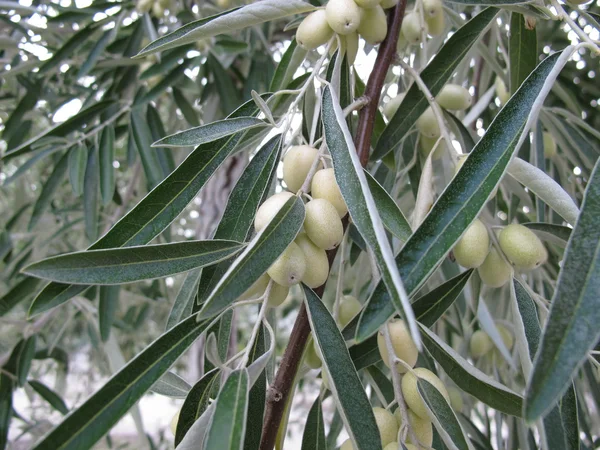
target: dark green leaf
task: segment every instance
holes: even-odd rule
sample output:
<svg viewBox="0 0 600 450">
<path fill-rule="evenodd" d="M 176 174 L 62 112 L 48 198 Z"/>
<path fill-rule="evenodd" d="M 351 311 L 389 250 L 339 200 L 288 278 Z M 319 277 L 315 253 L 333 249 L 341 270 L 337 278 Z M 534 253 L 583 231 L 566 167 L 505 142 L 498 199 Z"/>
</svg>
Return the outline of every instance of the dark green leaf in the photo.
<svg viewBox="0 0 600 450">
<path fill-rule="evenodd" d="M 376 366 L 372 366 L 367 369 L 368 373 L 371 377 L 375 385 L 374 388 L 379 390 L 385 401 L 389 404 L 393 402 L 395 397 L 393 385 L 386 375 Z"/>
<path fill-rule="evenodd" d="M 525 15 L 513 12 L 511 14 L 509 40 L 510 78 L 510 91 L 515 92 L 518 88 L 535 68 L 538 62 L 537 43 L 536 28 L 531 29 L 527 29 L 525 21 Z"/>
<path fill-rule="evenodd" d="M 144 118 L 140 110 L 133 110 L 131 113 L 131 131 L 135 141 L 137 149 L 139 153 L 147 180 L 150 188 L 154 188 L 163 180 L 164 174 L 158 158 L 157 150 L 151 147 L 152 140 L 151 132 L 147 122 Z"/>
<path fill-rule="evenodd" d="M 33 208 L 28 227 L 29 231 L 33 229 L 49 205 L 55 192 L 59 188 L 62 183 L 63 179 L 68 167 L 69 157 L 69 153 L 67 152 L 63 154 L 54 167 L 53 171 L 44 184 L 42 188 L 39 196 Z"/>
<path fill-rule="evenodd" d="M 202 272 L 202 269 L 196 269 L 187 273 L 174 301 L 167 322 L 165 330 L 168 330 L 187 317 L 192 313 L 194 303 L 198 290 L 198 286 Z"/>
<path fill-rule="evenodd" d="M 360 370 L 381 361 L 381 356 L 378 348 L 376 336 L 373 336 L 368 339 L 354 346 L 350 347 L 349 352 L 356 370 Z"/>
<path fill-rule="evenodd" d="M 105 31 L 101 38 L 97 41 L 92 50 L 88 54 L 86 59 L 82 65 L 81 65 L 77 74 L 77 78 L 81 78 L 87 75 L 94 66 L 99 57 L 100 57 L 108 45 L 110 41 L 114 36 L 116 32 L 116 26 L 115 28 Z"/>
<path fill-rule="evenodd" d="M 261 439 L 266 397 L 267 379 L 265 371 L 263 370 L 250 389 L 244 444 L 244 450 L 258 450 L 259 448 Z M 251 365 L 264 356 L 267 345 L 264 325 L 261 325 L 249 355 L 249 362 Z M 252 374 L 250 373 L 251 382 L 252 384 Z"/>
<path fill-rule="evenodd" d="M 88 155 L 88 149 L 83 145 L 75 145 L 69 152 L 69 179 L 73 192 L 76 196 L 80 196 L 83 192 Z"/>
<path fill-rule="evenodd" d="M 544 223 L 535 223 L 531 222 L 522 224 L 536 233 L 540 239 L 552 242 L 564 246 L 570 238 L 572 230 L 570 227 L 559 225 Z"/>
<path fill-rule="evenodd" d="M 109 338 L 111 329 L 115 318 L 115 314 L 118 308 L 120 286 L 116 285 L 116 286 L 100 286 L 98 313 L 100 334 L 102 341 L 106 342 Z"/>
<path fill-rule="evenodd" d="M 277 67 L 269 88 L 270 93 L 283 89 L 288 85 L 297 69 L 304 59 L 306 55 L 307 51 L 298 45 L 296 40 L 292 39 L 288 48 L 282 57 L 282 58 Z"/>
<path fill-rule="evenodd" d="M 177 106 L 181 111 L 184 117 L 189 124 L 195 127 L 200 126 L 200 121 L 198 117 L 198 113 L 180 90 L 173 86 L 172 91 L 174 100 Z"/>
<path fill-rule="evenodd" d="M 27 91 L 27 92 L 19 102 L 6 122 L 2 135 L 3 140 L 10 142 L 12 137 L 19 131 L 18 135 L 22 133 L 23 119 L 28 112 L 34 108 L 41 94 L 42 83 L 39 82 L 32 85 Z"/>
<path fill-rule="evenodd" d="M 183 378 L 168 370 L 151 388 L 152 392 L 173 398 L 179 398 L 183 399 L 186 398 L 192 387 Z"/>
<path fill-rule="evenodd" d="M 302 445 L 301 450 L 327 450 L 321 401 L 321 397 L 317 397 L 308 414 L 302 440 Z"/>
<path fill-rule="evenodd" d="M 21 302 L 29 298 L 38 288 L 40 281 L 39 279 L 31 277 L 26 277 L 19 281 L 16 285 L 0 298 L 0 317 L 4 315 Z"/>
<path fill-rule="evenodd" d="M 51 58 L 47 60 L 40 66 L 39 71 L 40 74 L 45 74 L 58 65 L 66 58 L 71 58 L 77 49 L 87 41 L 95 32 L 99 28 L 98 23 L 92 22 L 92 23 L 71 36 L 52 56 Z"/>
<path fill-rule="evenodd" d="M 69 410 L 62 398 L 54 391 L 41 382 L 34 380 L 29 380 L 28 382 L 31 387 L 45 400 L 55 409 L 64 415 L 68 414 Z"/>
<path fill-rule="evenodd" d="M 113 162 L 115 159 L 115 132 L 113 126 L 109 126 L 103 129 L 100 139 L 99 150 L 100 191 L 103 205 L 108 205 L 112 200 L 115 189 L 115 170 L 113 166 Z"/>
<path fill-rule="evenodd" d="M 86 166 L 83 195 L 83 203 L 85 227 L 85 233 L 90 241 L 95 241 L 98 236 L 99 204 L 98 198 L 99 196 L 99 178 L 98 155 L 96 147 L 91 147 L 88 152 L 88 157 Z"/>
<path fill-rule="evenodd" d="M 10 376 L 0 371 L 0 448 L 3 449 L 7 448 L 8 442 L 8 434 L 13 411 L 12 407 L 13 381 Z"/>
</svg>

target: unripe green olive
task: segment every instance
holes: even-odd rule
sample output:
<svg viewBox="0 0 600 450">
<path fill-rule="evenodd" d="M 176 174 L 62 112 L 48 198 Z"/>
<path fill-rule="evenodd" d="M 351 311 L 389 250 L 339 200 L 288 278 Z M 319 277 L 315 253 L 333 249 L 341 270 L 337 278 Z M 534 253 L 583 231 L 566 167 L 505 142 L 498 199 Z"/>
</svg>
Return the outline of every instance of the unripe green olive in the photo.
<svg viewBox="0 0 600 450">
<path fill-rule="evenodd" d="M 391 320 L 388 325 L 390 337 L 394 351 L 397 357 L 413 368 L 418 358 L 418 350 L 413 341 L 408 328 L 403 320 Z M 383 328 L 378 331 L 377 341 L 380 354 L 385 366 L 390 367 L 390 360 L 385 339 Z M 405 373 L 407 369 L 400 364 L 396 366 L 398 373 Z"/>
<path fill-rule="evenodd" d="M 329 381 L 329 376 L 326 369 L 324 367 L 323 370 L 321 372 L 321 376 L 322 382 L 325 388 L 329 390 L 331 390 L 331 389 Z"/>
<path fill-rule="evenodd" d="M 508 350 L 512 350 L 514 343 L 514 339 L 513 335 L 504 325 L 500 324 L 496 324 L 496 327 L 502 339 L 504 344 Z"/>
<path fill-rule="evenodd" d="M 328 42 L 333 35 L 333 31 L 329 25 L 327 19 L 325 9 L 319 9 L 306 16 L 299 26 L 296 33 L 296 40 L 300 46 L 308 50 L 314 49 Z"/>
<path fill-rule="evenodd" d="M 476 359 L 483 356 L 493 349 L 493 343 L 488 335 L 482 330 L 477 330 L 472 334 L 469 345 L 470 351 L 471 356 Z"/>
<path fill-rule="evenodd" d="M 528 228 L 519 224 L 510 224 L 501 231 L 499 237 L 499 241 L 500 247 L 509 261 L 519 270 L 530 270 L 539 266 L 545 262 L 547 258 L 547 251 L 539 238 Z"/>
<path fill-rule="evenodd" d="M 361 21 L 362 11 L 360 7 L 352 0 L 329 0 L 326 6 L 327 21 L 332 29 L 337 33 L 341 35 L 346 35 L 357 31 Z"/>
<path fill-rule="evenodd" d="M 176 414 L 173 417 L 170 423 L 170 429 L 174 437 L 176 434 L 176 432 L 180 414 L 181 410 L 178 410 Z"/>
<path fill-rule="evenodd" d="M 433 149 L 439 138 L 439 137 L 430 138 L 422 134 L 419 137 L 419 148 L 421 155 L 425 158 L 427 158 Z M 432 160 L 437 160 L 441 159 L 444 155 L 446 151 L 447 147 L 446 142 L 442 139 L 432 156 Z"/>
<path fill-rule="evenodd" d="M 444 108 L 450 110 L 466 110 L 471 104 L 472 97 L 468 90 L 464 87 L 460 85 L 451 83 L 445 85 L 441 90 L 436 97 L 438 104 Z"/>
<path fill-rule="evenodd" d="M 306 205 L 306 214 L 304 224 L 304 228 L 311 241 L 322 249 L 329 250 L 338 246 L 343 237 L 343 227 L 336 208 L 328 201 L 324 199 L 319 198 L 309 201 Z"/>
<path fill-rule="evenodd" d="M 445 18 L 442 10 L 440 13 L 432 17 L 428 16 L 425 17 L 425 21 L 427 26 L 427 31 L 430 36 L 439 36 L 444 32 L 445 28 Z"/>
<path fill-rule="evenodd" d="M 354 32 L 347 35 L 338 35 L 341 45 L 341 52 L 346 55 L 347 60 L 348 64 L 352 65 L 355 61 L 358 52 L 359 42 L 359 36 L 358 32 Z M 338 48 L 338 43 L 336 38 L 330 48 L 329 53 L 332 56 Z"/>
<path fill-rule="evenodd" d="M 382 446 L 385 446 L 391 442 L 395 441 L 397 439 L 398 429 L 398 424 L 393 414 L 385 409 L 378 407 L 373 408 L 373 413 L 379 430 L 381 441 Z"/>
<path fill-rule="evenodd" d="M 383 449 L 384 450 L 397 450 L 400 448 L 398 443 L 397 441 L 393 441 L 385 446 Z"/>
<path fill-rule="evenodd" d="M 477 268 L 483 263 L 489 251 L 490 241 L 486 226 L 478 219 L 474 219 L 476 220 L 469 226 L 464 234 L 452 250 L 457 263 L 466 268 Z"/>
<path fill-rule="evenodd" d="M 500 100 L 500 104 L 503 105 L 508 101 L 510 97 L 510 93 L 507 88 L 506 85 L 502 79 L 498 75 L 495 80 L 495 88 L 496 94 Z"/>
<path fill-rule="evenodd" d="M 136 3 L 136 8 L 138 12 L 143 13 L 149 12 L 152 8 L 154 1 L 152 0 L 138 0 L 137 5 Z"/>
<path fill-rule="evenodd" d="M 160 18 L 164 16 L 165 11 L 165 7 L 161 4 L 159 2 L 155 2 L 152 6 L 152 11 L 153 15 L 157 18 Z"/>
<path fill-rule="evenodd" d="M 366 42 L 372 45 L 377 45 L 383 41 L 387 34 L 387 17 L 383 9 L 378 5 L 372 8 L 363 10 L 360 24 L 358 28 L 358 33 L 364 38 Z"/>
<path fill-rule="evenodd" d="M 354 0 L 355 2 L 359 7 L 367 9 L 374 8 L 380 5 L 381 1 L 382 0 Z"/>
<path fill-rule="evenodd" d="M 422 40 L 421 32 L 423 28 L 427 32 L 427 27 L 426 23 L 422 22 L 419 14 L 415 12 L 411 12 L 404 17 L 401 27 L 401 33 L 409 44 L 419 44 Z"/>
<path fill-rule="evenodd" d="M 296 237 L 295 242 L 301 249 L 304 254 L 305 259 L 307 263 L 305 273 L 302 279 L 302 282 L 313 289 L 322 285 L 326 282 L 329 274 L 329 264 L 327 255 L 325 251 L 317 246 L 310 240 L 306 234 L 302 233 Z"/>
<path fill-rule="evenodd" d="M 317 157 L 318 153 L 318 149 L 305 145 L 299 145 L 290 147 L 283 159 L 283 179 L 290 191 L 297 192 L 302 186 L 307 176 L 314 161 Z M 319 161 L 318 169 L 322 168 L 322 165 Z"/>
<path fill-rule="evenodd" d="M 355 448 L 351 440 L 350 439 L 346 439 L 342 444 L 339 450 L 355 450 Z"/>
<path fill-rule="evenodd" d="M 270 276 L 277 284 L 288 287 L 301 282 L 306 270 L 306 262 L 304 254 L 300 248 L 296 243 L 292 242 L 271 266 L 267 271 Z"/>
<path fill-rule="evenodd" d="M 488 286 L 497 288 L 503 286 L 512 276 L 512 269 L 506 262 L 496 248 L 492 246 L 487 256 L 482 265 L 478 267 L 478 273 L 483 283 Z"/>
<path fill-rule="evenodd" d="M 239 297 L 243 299 L 248 299 L 257 298 L 265 293 L 266 289 L 271 281 L 271 279 L 267 273 L 265 273 L 245 292 Z M 289 292 L 289 287 L 282 286 L 274 282 L 271 289 L 268 300 L 268 305 L 271 307 L 276 307 L 282 304 L 285 300 Z"/>
<path fill-rule="evenodd" d="M 382 8 L 386 9 L 391 8 L 397 5 L 398 1 L 399 0 L 382 0 L 380 4 L 382 7 Z"/>
<path fill-rule="evenodd" d="M 394 97 L 389 100 L 383 107 L 383 115 L 387 118 L 388 122 L 396 113 L 405 96 L 405 93 L 400 93 Z"/>
<path fill-rule="evenodd" d="M 330 202 L 335 208 L 340 218 L 344 217 L 348 211 L 347 207 L 336 180 L 333 167 L 315 172 L 311 186 L 311 194 L 314 199 L 324 199 Z"/>
<path fill-rule="evenodd" d="M 418 442 L 426 446 L 431 447 L 433 440 L 433 428 L 429 418 L 425 419 L 421 418 L 415 414 L 412 410 L 407 410 L 408 420 Z M 402 425 L 402 418 L 400 409 L 398 407 L 394 414 L 400 428 Z M 417 444 L 411 438 L 409 433 L 407 436 L 408 443 Z"/>
<path fill-rule="evenodd" d="M 267 300 L 269 308 L 275 308 L 281 305 L 286 300 L 289 293 L 289 287 L 280 285 L 274 281 Z"/>
<path fill-rule="evenodd" d="M 217 0 L 217 4 L 220 8 L 225 9 L 230 7 L 231 5 L 231 0 Z"/>
<path fill-rule="evenodd" d="M 403 52 L 408 46 L 409 44 L 408 42 L 402 33 L 400 33 L 398 37 L 397 43 L 396 50 L 399 53 Z"/>
<path fill-rule="evenodd" d="M 264 293 L 271 279 L 266 272 L 261 277 L 250 286 L 239 298 L 246 299 L 250 299 L 258 297 Z"/>
<path fill-rule="evenodd" d="M 282 207 L 294 194 L 287 192 L 281 192 L 270 197 L 260 206 L 256 214 L 254 225 L 257 232 L 261 230 L 272 220 Z"/>
<path fill-rule="evenodd" d="M 458 413 L 462 411 L 464 406 L 464 402 L 461 393 L 457 388 L 453 387 L 448 387 L 447 389 L 450 399 L 450 404 L 453 410 Z"/>
<path fill-rule="evenodd" d="M 315 345 L 316 345 L 315 341 L 311 338 L 307 344 L 307 348 L 304 360 L 308 367 L 312 369 L 319 369 L 322 365 L 322 361 L 316 349 Z"/>
<path fill-rule="evenodd" d="M 426 18 L 429 17 L 434 17 L 443 14 L 443 6 L 441 0 L 423 0 L 422 4 L 424 12 Z"/>
<path fill-rule="evenodd" d="M 413 373 L 409 372 L 404 375 L 402 379 L 402 391 L 405 400 L 410 409 L 418 416 L 423 419 L 428 420 L 427 408 L 418 391 L 417 383 L 418 381 L 417 377 L 425 380 L 432 384 L 442 395 L 449 403 L 449 395 L 442 381 L 434 373 L 427 369 L 423 368 L 415 368 Z"/>
<path fill-rule="evenodd" d="M 436 138 L 440 136 L 441 132 L 436 117 L 432 108 L 428 107 L 422 115 L 417 119 L 416 124 L 417 128 L 421 134 L 427 137 L 432 138 Z"/>
<path fill-rule="evenodd" d="M 341 300 L 339 307 L 339 322 L 342 328 L 346 326 L 360 311 L 362 307 L 361 303 L 354 296 L 350 295 L 344 295 Z"/>
<path fill-rule="evenodd" d="M 549 132 L 545 131 L 543 132 L 543 136 L 544 156 L 547 158 L 552 158 L 556 155 L 557 151 L 557 147 L 556 142 L 553 137 Z"/>
</svg>

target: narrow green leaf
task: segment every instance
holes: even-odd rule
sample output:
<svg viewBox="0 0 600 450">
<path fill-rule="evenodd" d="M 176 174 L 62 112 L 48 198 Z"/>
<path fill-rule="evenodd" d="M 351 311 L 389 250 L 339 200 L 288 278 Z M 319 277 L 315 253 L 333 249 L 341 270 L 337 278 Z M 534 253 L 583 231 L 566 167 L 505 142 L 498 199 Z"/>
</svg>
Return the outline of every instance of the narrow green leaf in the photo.
<svg viewBox="0 0 600 450">
<path fill-rule="evenodd" d="M 289 47 L 283 55 L 277 67 L 269 88 L 269 92 L 276 92 L 287 87 L 297 69 L 306 57 L 307 51 L 298 45 L 294 37 L 290 43 Z"/>
<path fill-rule="evenodd" d="M 580 446 L 580 435 L 579 427 L 577 397 L 573 383 L 571 384 L 561 399 L 560 408 L 562 425 L 564 430 L 565 442 L 565 450 L 579 450 Z"/>
<path fill-rule="evenodd" d="M 90 448 L 116 424 L 129 410 L 191 345 L 207 326 L 208 322 L 198 322 L 196 317 L 192 316 L 161 336 L 120 370 L 101 388 L 80 406 L 70 414 L 35 446 L 34 450 L 54 450 Z"/>
<path fill-rule="evenodd" d="M 200 317 L 210 317 L 225 309 L 250 287 L 273 263 L 296 237 L 303 224 L 305 213 L 304 203 L 301 198 L 294 196 L 287 201 L 267 226 L 252 239 L 245 249 L 235 260 L 208 297 L 200 312 Z"/>
<path fill-rule="evenodd" d="M 536 27 L 532 29 L 527 29 L 525 21 L 525 16 L 516 12 L 512 12 L 510 22 L 509 44 L 510 76 L 510 83 L 509 87 L 511 92 L 515 92 L 517 89 L 535 68 L 538 62 Z"/>
<path fill-rule="evenodd" d="M 491 7 L 484 10 L 474 17 L 453 34 L 440 49 L 432 60 L 420 74 L 422 79 L 433 96 L 437 95 L 441 89 L 454 73 L 457 67 L 496 16 L 499 10 Z M 377 160 L 382 158 L 397 147 L 421 114 L 426 110 L 429 104 L 417 86 L 414 82 L 407 92 L 400 107 L 388 124 L 378 141 L 371 159 Z"/>
<path fill-rule="evenodd" d="M 16 285 L 0 298 L 0 317 L 6 314 L 21 302 L 29 298 L 38 288 L 40 281 L 39 279 L 31 277 L 26 277 L 19 281 Z"/>
<path fill-rule="evenodd" d="M 140 91 L 134 102 L 134 107 L 139 107 L 157 99 L 159 97 L 171 87 L 179 84 L 185 77 L 185 72 L 192 63 L 192 59 L 186 59 L 181 63 L 179 64 L 167 74 L 153 87 L 147 92 Z"/>
<path fill-rule="evenodd" d="M 63 179 L 68 167 L 69 153 L 65 152 L 56 163 L 52 172 L 42 187 L 39 197 L 34 205 L 28 227 L 30 231 L 34 228 L 41 217 L 49 205 L 55 192 L 59 188 L 62 183 Z"/>
<path fill-rule="evenodd" d="M 85 233 L 88 238 L 92 242 L 96 240 L 98 236 L 99 204 L 98 198 L 99 196 L 99 178 L 98 155 L 96 147 L 91 147 L 88 152 L 88 157 L 86 167 L 83 194 L 83 201 Z"/>
<path fill-rule="evenodd" d="M 69 158 L 68 162 L 69 166 L 69 179 L 73 192 L 76 196 L 80 196 L 83 192 L 84 188 L 84 184 L 88 155 L 88 149 L 83 145 L 75 145 L 69 152 Z"/>
<path fill-rule="evenodd" d="M 306 305 L 313 336 L 322 354 L 324 368 L 327 372 L 332 393 L 346 429 L 352 440 L 357 450 L 381 450 L 382 446 L 380 436 L 371 406 L 352 361 L 343 338 L 333 318 L 319 297 L 309 288 L 303 285 Z"/>
<path fill-rule="evenodd" d="M 395 397 L 393 385 L 386 375 L 376 366 L 370 366 L 367 370 L 375 385 L 373 387 L 379 390 L 381 394 L 387 403 L 387 404 L 391 404 L 394 400 Z"/>
<path fill-rule="evenodd" d="M 151 245 L 103 250 L 90 250 L 51 257 L 30 265 L 23 270 L 30 275 L 63 283 L 112 285 L 168 276 L 219 262 L 230 257 L 242 249 L 243 245 L 235 241 L 215 240 L 206 241 L 189 241 L 166 244 Z"/>
<path fill-rule="evenodd" d="M 600 229 L 597 225 L 597 218 L 600 213 L 600 164 L 597 163 L 587 186 L 580 214 L 568 244 L 551 306 L 550 313 L 544 332 L 541 344 L 535 358 L 533 372 L 527 384 L 525 412 L 525 416 L 528 421 L 535 420 L 551 407 L 565 390 L 574 373 L 585 359 L 600 337 L 600 329 L 597 325 L 600 320 L 600 310 L 597 306 L 597 294 L 600 290 Z"/>
<path fill-rule="evenodd" d="M 191 45 L 186 45 L 161 54 L 161 62 L 154 64 L 140 74 L 140 80 L 146 80 L 161 74 L 169 72 L 180 64 L 189 51 L 195 48 Z"/>
<path fill-rule="evenodd" d="M 22 341 L 22 346 L 20 347 L 16 361 L 16 372 L 15 372 L 17 384 L 19 386 L 24 386 L 28 376 L 32 361 L 35 355 L 37 338 L 36 335 L 32 335 Z"/>
<path fill-rule="evenodd" d="M 100 335 L 103 342 L 106 342 L 109 338 L 111 329 L 115 318 L 115 314 L 118 308 L 120 286 L 100 286 L 99 299 L 98 314 Z"/>
<path fill-rule="evenodd" d="M 200 121 L 198 117 L 198 113 L 193 107 L 182 92 L 182 91 L 173 86 L 172 89 L 173 96 L 175 103 L 182 113 L 185 119 L 188 123 L 194 127 L 200 127 Z"/>
<path fill-rule="evenodd" d="M 168 371 L 152 386 L 151 391 L 155 393 L 173 398 L 179 398 L 183 399 L 186 398 L 192 387 L 183 378 L 170 371 Z"/>
<path fill-rule="evenodd" d="M 202 270 L 200 269 L 195 269 L 187 273 L 174 301 L 169 315 L 165 329 L 168 330 L 187 317 L 192 313 L 194 301 L 198 291 L 198 287 Z"/>
<path fill-rule="evenodd" d="M 354 365 L 357 371 L 375 364 L 381 360 L 381 356 L 378 347 L 376 334 L 375 335 L 360 343 L 349 348 L 349 352 Z"/>
<path fill-rule="evenodd" d="M 77 74 L 77 78 L 81 78 L 87 75 L 91 71 L 99 57 L 100 57 L 108 45 L 110 41 L 115 35 L 118 27 L 113 27 L 115 28 L 105 31 L 101 38 L 97 41 L 92 50 L 88 54 L 86 59 L 82 65 L 81 65 Z"/>
<path fill-rule="evenodd" d="M 265 370 L 261 370 L 261 374 L 256 379 L 250 390 L 244 442 L 244 450 L 258 450 L 260 446 L 266 398 L 267 379 Z M 265 335 L 265 326 L 261 325 L 249 355 L 250 368 L 256 363 L 260 363 L 260 359 L 265 356 L 269 357 L 268 352 L 272 353 L 273 347 L 266 352 L 267 342 L 267 335 Z M 249 369 L 250 381 L 252 385 L 252 374 Z"/>
<path fill-rule="evenodd" d="M 367 243 L 374 255 L 384 284 L 395 308 L 404 317 L 408 324 L 414 341 L 419 348 L 420 342 L 417 324 L 394 259 L 393 253 L 372 195 L 344 116 L 336 96 L 330 86 L 325 86 L 322 101 L 322 117 L 325 139 L 332 158 L 336 180 L 349 211 L 353 223 Z"/>
<path fill-rule="evenodd" d="M 308 413 L 303 435 L 301 450 L 327 450 L 324 425 L 322 409 L 321 398 L 317 397 Z"/>
<path fill-rule="evenodd" d="M 450 184 L 446 188 L 422 223 L 409 239 L 396 258 L 402 280 L 409 296 L 413 295 L 428 278 L 473 221 L 477 217 L 503 176 L 516 150 L 525 137 L 524 133 L 534 103 L 539 102 L 545 94 L 543 89 L 553 68 L 562 54 L 558 52 L 545 59 L 522 85 L 496 117 Z M 360 317 L 356 338 L 360 341 L 376 332 L 379 328 L 394 312 L 394 307 L 384 286 L 380 281 Z"/>
<path fill-rule="evenodd" d="M 130 115 L 131 119 L 131 129 L 142 163 L 149 187 L 154 189 L 163 179 L 163 172 L 158 158 L 157 149 L 151 148 L 152 138 L 150 129 L 140 110 L 133 110 Z"/>
<path fill-rule="evenodd" d="M 64 415 L 68 414 L 69 410 L 64 401 L 56 392 L 49 388 L 44 384 L 38 381 L 34 380 L 29 380 L 28 383 L 35 391 L 55 409 Z"/>
<path fill-rule="evenodd" d="M 531 223 L 523 223 L 523 225 L 535 232 L 535 233 L 540 239 L 548 241 L 564 247 L 570 238 L 572 229 L 566 226 L 544 223 L 529 222 Z"/>
<path fill-rule="evenodd" d="M 76 50 L 86 42 L 96 31 L 99 27 L 98 22 L 92 22 L 92 23 L 71 36 L 52 56 L 51 58 L 47 60 L 40 66 L 39 71 L 40 74 L 45 74 L 58 65 L 65 59 L 72 57 Z"/>
<path fill-rule="evenodd" d="M 249 385 L 248 373 L 246 369 L 234 370 L 228 377 L 217 398 L 215 410 L 211 424 L 207 434 L 206 441 L 204 448 L 207 450 L 238 450 L 242 449 L 245 435 L 245 430 L 247 410 Z"/>
<path fill-rule="evenodd" d="M 114 127 L 109 126 L 103 129 L 100 139 L 99 150 L 100 189 L 102 201 L 102 204 L 106 206 L 112 201 L 115 189 L 115 170 L 113 166 L 113 162 L 115 159 L 115 134 Z"/>
<path fill-rule="evenodd" d="M 168 34 L 154 41 L 144 48 L 136 57 L 141 57 L 149 54 L 200 40 L 224 33 L 228 33 L 265 22 L 313 10 L 314 6 L 299 0 L 288 0 L 284 2 L 277 0 L 263 0 L 263 1 L 236 8 L 205 18 L 191 22 Z"/>
<path fill-rule="evenodd" d="M 3 449 L 7 448 L 8 442 L 8 436 L 13 409 L 12 406 L 13 382 L 9 375 L 5 374 L 4 372 L 0 372 L 0 448 Z"/>
<path fill-rule="evenodd" d="M 42 82 L 32 83 L 31 88 L 28 88 L 26 93 L 17 105 L 6 122 L 2 135 L 3 140 L 10 142 L 12 137 L 19 131 L 18 135 L 22 132 L 23 120 L 26 114 L 34 108 L 41 94 Z"/>
</svg>

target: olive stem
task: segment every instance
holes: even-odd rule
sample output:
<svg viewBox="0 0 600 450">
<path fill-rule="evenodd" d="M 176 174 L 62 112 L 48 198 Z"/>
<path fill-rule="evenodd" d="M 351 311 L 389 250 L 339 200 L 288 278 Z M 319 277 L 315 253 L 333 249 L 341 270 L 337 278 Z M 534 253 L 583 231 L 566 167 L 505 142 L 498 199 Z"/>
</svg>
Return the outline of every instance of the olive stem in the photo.
<svg viewBox="0 0 600 450">
<path fill-rule="evenodd" d="M 343 113 L 344 117 L 346 117 L 353 112 L 361 109 L 369 103 L 369 99 L 365 96 L 361 96 L 345 108 L 344 107 Z"/>
<path fill-rule="evenodd" d="M 326 145 L 323 143 L 320 147 L 318 152 L 313 161 L 305 179 L 299 191 L 298 191 L 297 195 L 302 195 L 302 194 L 310 191 L 309 186 L 312 181 L 312 179 L 316 172 L 320 161 L 320 157 L 324 154 Z"/>
</svg>

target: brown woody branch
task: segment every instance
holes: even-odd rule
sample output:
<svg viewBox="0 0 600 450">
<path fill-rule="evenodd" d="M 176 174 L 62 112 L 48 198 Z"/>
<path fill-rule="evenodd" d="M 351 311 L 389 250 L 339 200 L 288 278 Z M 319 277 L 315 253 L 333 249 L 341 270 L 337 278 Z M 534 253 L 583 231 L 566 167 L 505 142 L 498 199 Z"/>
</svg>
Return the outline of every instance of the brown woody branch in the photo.
<svg viewBox="0 0 600 450">
<path fill-rule="evenodd" d="M 265 411 L 260 448 L 262 450 L 273 450 L 278 431 L 300 362 L 306 343 L 311 331 L 305 306 L 302 304 L 295 322 L 290 338 L 274 380 L 268 390 Z M 386 39 L 381 44 L 374 68 L 367 83 L 364 95 L 367 99 L 367 105 L 360 111 L 355 141 L 356 148 L 363 168 L 367 164 L 370 152 L 370 143 L 382 87 L 390 65 L 395 56 L 398 37 L 406 5 L 406 0 L 400 0 L 399 4 L 393 8 L 388 16 L 388 31 Z M 338 250 L 334 249 L 328 252 L 329 265 L 331 266 Z M 314 291 L 321 298 L 325 289 L 325 284 Z M 344 231 L 348 224 L 348 215 L 343 219 Z"/>
</svg>

